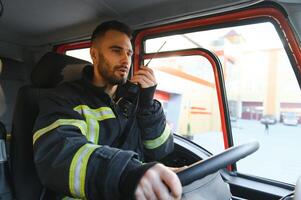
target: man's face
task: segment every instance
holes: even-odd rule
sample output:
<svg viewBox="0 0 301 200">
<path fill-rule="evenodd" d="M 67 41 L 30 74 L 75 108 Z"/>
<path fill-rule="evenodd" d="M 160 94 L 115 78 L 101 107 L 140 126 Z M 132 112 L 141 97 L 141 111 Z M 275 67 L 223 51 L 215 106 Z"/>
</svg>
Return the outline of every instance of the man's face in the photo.
<svg viewBox="0 0 301 200">
<path fill-rule="evenodd" d="M 94 64 L 97 69 L 93 71 L 95 72 L 93 77 L 97 80 L 101 80 L 105 84 L 109 84 L 113 85 L 125 83 L 131 66 L 132 46 L 129 37 L 125 34 L 118 31 L 112 30 L 108 30 L 103 37 L 98 40 L 96 45 L 97 53 L 97 58 Z"/>
</svg>

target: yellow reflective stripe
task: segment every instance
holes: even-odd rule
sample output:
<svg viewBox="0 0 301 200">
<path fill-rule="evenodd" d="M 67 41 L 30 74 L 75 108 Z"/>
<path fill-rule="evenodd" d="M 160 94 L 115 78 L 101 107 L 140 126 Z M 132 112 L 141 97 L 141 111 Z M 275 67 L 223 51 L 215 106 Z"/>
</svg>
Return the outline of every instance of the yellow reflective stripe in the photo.
<svg viewBox="0 0 301 200">
<path fill-rule="evenodd" d="M 33 144 L 43 135 L 48 132 L 60 126 L 65 125 L 71 125 L 75 126 L 80 129 L 81 133 L 84 135 L 86 135 L 87 130 L 87 126 L 85 122 L 85 121 L 74 119 L 61 119 L 57 120 L 53 123 L 50 125 L 35 132 L 33 138 Z"/>
<path fill-rule="evenodd" d="M 86 105 L 80 105 L 76 107 L 75 106 L 74 110 L 85 116 L 89 118 L 93 118 L 99 121 L 106 120 L 104 119 L 116 118 L 114 113 L 110 107 L 101 107 L 96 109 L 92 109 Z"/>
<path fill-rule="evenodd" d="M 80 114 L 85 117 L 88 128 L 87 136 L 86 136 L 89 141 L 95 144 L 99 143 L 98 142 L 99 136 L 99 125 L 98 121 L 102 121 L 103 120 L 112 118 L 116 118 L 114 114 L 114 113 L 110 107 L 102 107 L 95 109 L 91 109 L 89 106 L 85 105 L 79 105 L 74 108 L 75 112 L 76 111 Z"/>
<path fill-rule="evenodd" d="M 82 199 L 68 197 L 65 197 L 61 200 L 80 200 Z"/>
<path fill-rule="evenodd" d="M 99 129 L 99 125 L 98 121 L 92 118 L 87 118 L 86 121 L 87 122 L 88 130 L 86 138 L 91 142 L 95 144 L 99 143 L 98 142 Z"/>
<path fill-rule="evenodd" d="M 77 151 L 72 160 L 69 173 L 69 188 L 72 195 L 73 196 L 77 198 L 86 198 L 85 193 L 85 185 L 86 173 L 88 161 L 90 156 L 96 148 L 100 147 L 99 145 L 89 144 L 85 144 Z"/>
<path fill-rule="evenodd" d="M 171 132 L 170 128 L 168 124 L 167 123 L 163 132 L 159 137 L 152 140 L 147 140 L 143 142 L 145 148 L 150 149 L 154 149 L 162 145 L 168 138 Z"/>
</svg>

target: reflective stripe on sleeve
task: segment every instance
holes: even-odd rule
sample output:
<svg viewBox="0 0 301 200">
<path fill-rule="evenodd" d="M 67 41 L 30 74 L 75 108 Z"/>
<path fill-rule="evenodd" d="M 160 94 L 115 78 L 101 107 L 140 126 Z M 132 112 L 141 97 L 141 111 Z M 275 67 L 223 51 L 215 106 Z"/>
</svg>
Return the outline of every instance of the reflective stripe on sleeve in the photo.
<svg viewBox="0 0 301 200">
<path fill-rule="evenodd" d="M 80 105 L 78 106 L 77 106 L 73 109 L 76 111 L 80 114 L 85 117 L 88 129 L 87 136 L 86 134 L 87 140 L 88 140 L 93 143 L 96 144 L 98 143 L 99 135 L 99 125 L 98 121 L 101 121 L 112 118 L 116 118 L 114 113 L 110 107 L 102 107 L 95 109 L 91 109 L 89 106 L 85 105 Z"/>
<path fill-rule="evenodd" d="M 65 197 L 61 200 L 83 200 L 81 199 L 68 197 Z"/>
<path fill-rule="evenodd" d="M 85 193 L 85 183 L 87 166 L 89 158 L 95 149 L 99 148 L 100 146 L 99 145 L 89 144 L 85 144 L 77 151 L 72 160 L 69 173 L 69 188 L 72 195 L 73 196 L 77 198 L 86 198 Z"/>
<path fill-rule="evenodd" d="M 162 145 L 168 138 L 171 132 L 171 130 L 168 124 L 167 125 L 166 123 L 165 128 L 163 132 L 160 136 L 156 138 L 151 140 L 147 140 L 143 142 L 144 147 L 147 149 L 154 149 Z"/>
<path fill-rule="evenodd" d="M 35 132 L 33 136 L 33 144 L 43 135 L 52 130 L 60 126 L 65 125 L 71 125 L 75 126 L 80 129 L 81 133 L 86 136 L 87 131 L 87 127 L 86 122 L 82 120 L 70 119 L 59 119 L 50 125 Z"/>
</svg>

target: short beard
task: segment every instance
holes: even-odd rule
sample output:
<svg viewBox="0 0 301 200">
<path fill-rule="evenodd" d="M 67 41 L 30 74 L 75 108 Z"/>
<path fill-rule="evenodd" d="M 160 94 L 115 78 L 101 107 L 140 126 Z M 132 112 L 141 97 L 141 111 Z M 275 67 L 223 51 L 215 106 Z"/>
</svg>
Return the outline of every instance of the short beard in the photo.
<svg viewBox="0 0 301 200">
<path fill-rule="evenodd" d="M 124 78 L 119 78 L 115 77 L 113 73 L 115 68 L 119 66 L 111 66 L 110 65 L 107 61 L 105 57 L 101 54 L 99 54 L 99 58 L 100 62 L 97 68 L 100 74 L 109 84 L 114 85 L 120 85 L 125 83 L 127 79 L 126 77 Z M 113 67 L 111 68 L 109 67 Z M 111 69 L 111 71 L 109 70 Z"/>
</svg>

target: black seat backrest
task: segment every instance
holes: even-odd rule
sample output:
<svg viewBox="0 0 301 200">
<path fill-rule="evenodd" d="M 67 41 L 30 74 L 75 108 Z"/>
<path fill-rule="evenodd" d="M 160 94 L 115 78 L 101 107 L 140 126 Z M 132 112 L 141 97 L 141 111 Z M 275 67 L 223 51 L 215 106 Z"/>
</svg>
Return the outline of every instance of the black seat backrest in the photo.
<svg viewBox="0 0 301 200">
<path fill-rule="evenodd" d="M 26 66 L 26 63 L 19 61 L 7 58 L 0 58 L 0 114 L 0 120 L 5 126 L 7 131 L 10 132 L 11 130 L 13 111 L 15 105 L 15 101 L 17 94 L 17 92 L 20 87 L 29 83 L 30 76 L 28 71 L 30 70 L 29 66 Z"/>
<path fill-rule="evenodd" d="M 80 73 L 84 66 L 88 64 L 89 62 L 68 56 L 51 52 L 44 55 L 33 70 L 32 75 L 31 73 L 32 84 L 23 87 L 19 89 L 13 117 L 13 123 L 11 143 L 11 168 L 14 193 L 17 200 L 34 200 L 40 198 L 43 188 L 38 177 L 33 160 L 32 132 L 35 121 L 39 111 L 38 104 L 39 99 L 51 88 L 55 87 L 62 82 L 69 81 L 79 78 L 81 73 Z"/>
</svg>

